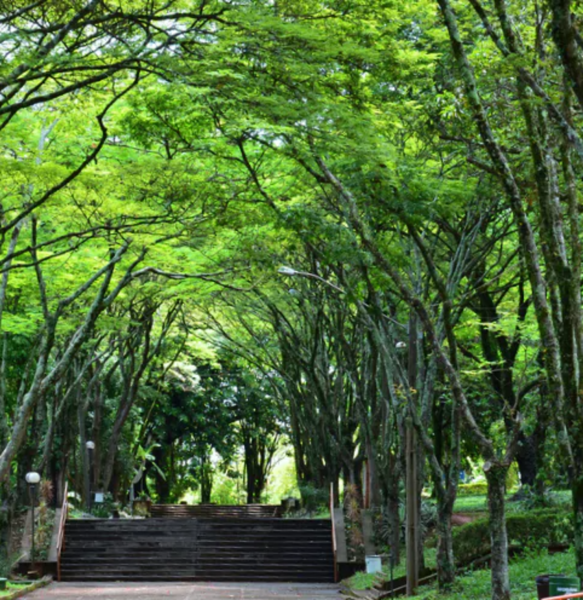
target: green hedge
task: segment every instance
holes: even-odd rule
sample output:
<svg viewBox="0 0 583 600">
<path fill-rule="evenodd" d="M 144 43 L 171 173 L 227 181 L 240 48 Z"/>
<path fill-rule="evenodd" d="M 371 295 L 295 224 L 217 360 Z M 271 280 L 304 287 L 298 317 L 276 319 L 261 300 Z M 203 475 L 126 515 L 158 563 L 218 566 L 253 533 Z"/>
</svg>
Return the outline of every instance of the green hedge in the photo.
<svg viewBox="0 0 583 600">
<path fill-rule="evenodd" d="M 465 484 L 459 484 L 458 487 L 457 495 L 462 497 L 466 496 L 481 495 L 487 495 L 487 482 L 473 482 Z"/>
<path fill-rule="evenodd" d="M 555 544 L 569 543 L 573 537 L 573 525 L 571 513 L 563 510 L 551 509 L 543 509 L 507 515 L 507 525 L 509 544 L 514 545 L 540 547 Z M 458 564 L 463 565 L 490 552 L 489 519 L 484 518 L 454 529 L 453 536 L 454 555 Z"/>
</svg>

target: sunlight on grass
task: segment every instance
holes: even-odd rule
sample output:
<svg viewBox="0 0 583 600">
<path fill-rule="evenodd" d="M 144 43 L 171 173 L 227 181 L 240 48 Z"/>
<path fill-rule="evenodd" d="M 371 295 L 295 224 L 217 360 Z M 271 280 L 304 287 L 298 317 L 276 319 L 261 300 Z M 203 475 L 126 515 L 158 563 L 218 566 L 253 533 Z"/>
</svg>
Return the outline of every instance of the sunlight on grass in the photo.
<svg viewBox="0 0 583 600">
<path fill-rule="evenodd" d="M 371 574 L 364 572 L 357 573 L 352 577 L 346 580 L 345 584 L 352 589 L 357 590 L 363 590 L 372 588 L 379 584 L 390 581 L 390 566 L 387 564 L 383 564 L 383 570 L 381 573 Z M 425 548 L 424 552 L 425 560 L 425 566 L 430 569 L 436 569 L 436 549 L 432 548 Z M 403 558 L 400 564 L 395 566 L 393 570 L 393 580 L 405 576 L 406 572 L 406 565 L 403 551 Z"/>
<path fill-rule="evenodd" d="M 548 573 L 561 573 L 572 576 L 575 572 L 575 559 L 573 551 L 551 555 L 546 550 L 541 552 L 531 551 L 525 556 L 511 561 L 510 568 L 510 583 L 513 600 L 533 600 L 537 596 L 535 579 L 537 575 Z M 490 570 L 480 570 L 469 573 L 458 578 L 452 592 L 445 594 L 439 594 L 436 585 L 421 589 L 417 597 L 423 600 L 489 600 L 491 597 Z"/>
<path fill-rule="evenodd" d="M 8 597 L 12 596 L 15 592 L 24 590 L 29 587 L 31 587 L 31 583 L 24 584 L 20 584 L 11 582 L 7 582 L 7 590 L 0 590 L 0 598 Z"/>
<path fill-rule="evenodd" d="M 510 582 L 513 600 L 533 600 L 536 596 L 536 586 L 535 579 L 537 575 L 552 573 L 570 575 L 575 575 L 575 559 L 573 551 L 549 555 L 547 551 L 540 551 L 531 550 L 521 557 L 511 561 L 510 568 Z M 458 577 L 451 592 L 444 594 L 438 593 L 437 584 L 422 587 L 417 597 L 422 600 L 489 600 L 491 596 L 490 571 L 486 569 L 466 572 Z M 384 567 L 382 574 L 374 574 L 358 573 L 343 583 L 355 590 L 361 590 L 370 589 L 376 585 L 389 580 L 388 568 Z M 430 550 L 426 552 L 427 567 L 435 567 L 436 559 L 435 550 Z M 395 569 L 394 578 L 405 575 L 405 561 Z"/>
</svg>

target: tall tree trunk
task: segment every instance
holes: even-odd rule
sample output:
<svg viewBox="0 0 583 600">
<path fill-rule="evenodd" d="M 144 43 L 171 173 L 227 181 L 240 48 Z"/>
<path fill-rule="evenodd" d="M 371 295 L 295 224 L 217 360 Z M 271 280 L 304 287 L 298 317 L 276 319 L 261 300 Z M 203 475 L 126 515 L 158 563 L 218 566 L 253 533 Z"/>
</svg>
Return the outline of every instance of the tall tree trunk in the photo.
<svg viewBox="0 0 583 600">
<path fill-rule="evenodd" d="M 455 579 L 455 566 L 453 550 L 453 538 L 451 521 L 453 512 L 453 502 L 448 499 L 443 498 L 438 504 L 437 525 L 438 544 L 437 549 L 437 570 L 439 586 L 442 591 L 449 588 Z"/>
<path fill-rule="evenodd" d="M 102 425 L 102 389 L 101 382 L 97 382 L 94 389 L 93 400 L 93 419 L 92 436 L 95 446 L 93 454 L 93 480 L 92 484 L 96 490 L 100 488 L 102 465 L 102 445 L 101 441 Z"/>
<path fill-rule="evenodd" d="M 206 456 L 203 460 L 201 467 L 201 476 L 200 480 L 201 492 L 201 503 L 211 503 L 212 489 L 213 480 L 212 473 L 212 467 L 209 462 Z"/>
<path fill-rule="evenodd" d="M 423 502 L 422 493 L 425 482 L 425 453 L 421 443 L 419 442 L 417 449 L 417 487 L 418 493 L 416 501 L 417 503 L 417 513 L 419 516 L 417 544 L 419 575 L 425 570 L 424 538 L 421 515 L 422 515 L 422 506 Z"/>
<path fill-rule="evenodd" d="M 90 469 L 88 452 L 89 452 L 86 446 L 87 439 L 86 430 L 86 419 L 85 404 L 82 400 L 80 390 L 77 395 L 79 437 L 80 443 L 80 451 L 83 488 L 81 495 L 85 506 L 87 506 L 89 501 L 88 494 L 90 491 Z"/>
<path fill-rule="evenodd" d="M 377 461 L 374 445 L 370 442 L 367 442 L 366 446 L 367 460 L 367 478 L 366 485 L 368 493 L 368 497 L 370 504 L 369 508 L 378 508 L 381 504 L 381 493 L 378 474 Z"/>
<path fill-rule="evenodd" d="M 521 485 L 525 485 L 534 490 L 536 485 L 538 469 L 536 443 L 533 435 L 527 436 L 522 431 L 519 435 L 516 453 L 516 459 L 519 471 Z"/>
<path fill-rule="evenodd" d="M 572 482 L 571 484 L 574 520 L 574 542 L 577 570 L 577 576 L 583 578 L 583 444 L 580 444 L 574 448 L 574 458 L 572 468 Z"/>
<path fill-rule="evenodd" d="M 505 505 L 506 477 L 508 470 L 507 466 L 488 464 L 484 467 L 488 485 L 488 502 L 490 517 L 491 561 L 492 600 L 510 600 L 510 593 L 508 558 L 508 541 L 505 514 Z"/>
<path fill-rule="evenodd" d="M 395 565 L 399 564 L 401 560 L 401 542 L 400 544 L 401 536 L 400 503 L 399 490 L 398 481 L 396 486 L 391 486 L 392 489 L 389 492 L 387 500 L 387 517 L 389 528 L 389 546 L 393 561 Z"/>
</svg>

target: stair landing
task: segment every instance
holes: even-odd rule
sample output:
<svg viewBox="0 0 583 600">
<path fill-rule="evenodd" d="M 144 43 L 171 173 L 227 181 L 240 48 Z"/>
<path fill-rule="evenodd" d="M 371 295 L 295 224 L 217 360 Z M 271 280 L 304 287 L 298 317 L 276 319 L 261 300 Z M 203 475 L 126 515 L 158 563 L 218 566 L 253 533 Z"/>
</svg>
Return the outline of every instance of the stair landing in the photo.
<svg viewBox="0 0 583 600">
<path fill-rule="evenodd" d="M 62 600 L 66 598 L 77 600 L 135 600 L 194 600 L 329 600 L 340 599 L 339 589 L 336 585 L 272 583 L 268 584 L 254 583 L 202 583 L 187 584 L 175 583 L 142 583 L 138 584 L 126 583 L 102 583 L 98 585 L 91 583 L 55 583 L 27 596 L 27 600 Z"/>
</svg>

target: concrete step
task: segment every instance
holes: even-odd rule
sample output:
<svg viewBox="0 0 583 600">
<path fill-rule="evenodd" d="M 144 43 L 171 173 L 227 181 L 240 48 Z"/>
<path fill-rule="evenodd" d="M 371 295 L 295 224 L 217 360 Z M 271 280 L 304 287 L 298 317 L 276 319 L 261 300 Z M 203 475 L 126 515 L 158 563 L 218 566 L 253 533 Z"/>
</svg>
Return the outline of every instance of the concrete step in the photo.
<svg viewBox="0 0 583 600">
<path fill-rule="evenodd" d="M 302 520 L 260 518 L 200 519 L 91 520 L 69 521 L 66 526 L 65 546 L 61 559 L 61 576 L 64 581 L 232 581 L 333 582 L 334 570 L 330 522 L 326 520 Z"/>
</svg>

